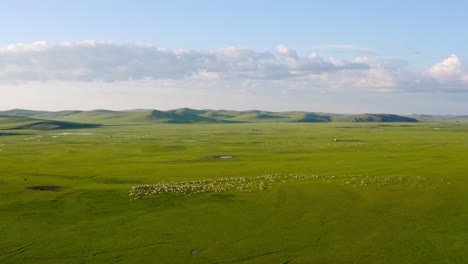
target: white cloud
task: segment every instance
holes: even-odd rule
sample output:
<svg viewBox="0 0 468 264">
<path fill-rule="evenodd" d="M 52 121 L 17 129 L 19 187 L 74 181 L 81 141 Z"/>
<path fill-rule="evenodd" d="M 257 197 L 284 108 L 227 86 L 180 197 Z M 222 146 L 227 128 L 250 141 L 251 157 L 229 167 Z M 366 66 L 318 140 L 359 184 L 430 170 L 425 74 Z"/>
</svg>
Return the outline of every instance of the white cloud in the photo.
<svg viewBox="0 0 468 264">
<path fill-rule="evenodd" d="M 441 62 L 436 64 L 428 70 L 428 75 L 432 77 L 440 82 L 444 83 L 453 82 L 459 82 L 457 81 L 468 83 L 468 71 L 464 69 L 461 61 L 458 56 L 453 54 Z"/>
<path fill-rule="evenodd" d="M 205 80 L 219 80 L 220 78 L 219 74 L 215 72 L 209 72 L 205 70 L 203 70 L 197 73 L 192 75 L 192 76 L 194 79 Z"/>
<path fill-rule="evenodd" d="M 198 83 L 209 82 L 220 88 L 223 83 L 230 87 L 238 85 L 237 90 L 266 92 L 288 91 L 288 89 L 318 90 L 322 89 L 341 90 L 359 90 L 384 92 L 399 91 L 403 92 L 448 91 L 468 91 L 468 72 L 458 56 L 453 55 L 423 72 L 412 72 L 407 69 L 407 61 L 371 56 L 357 57 L 351 61 L 334 57 L 324 58 L 315 52 L 305 57 L 300 55 L 294 50 L 284 45 L 277 45 L 275 52 L 261 52 L 244 48 L 229 47 L 212 50 L 175 50 L 159 48 L 146 43 L 126 44 L 119 44 L 109 41 L 91 41 L 52 43 L 42 41 L 26 44 L 13 44 L 0 48 L 0 82 L 5 83 L 47 81 L 86 82 L 120 82 L 142 80 L 171 80 L 192 88 L 190 81 Z"/>
<path fill-rule="evenodd" d="M 283 56 L 290 57 L 288 58 L 298 59 L 298 56 L 296 51 L 295 50 L 288 47 L 284 45 L 280 44 L 281 45 L 277 45 L 276 49 L 277 53 Z"/>
<path fill-rule="evenodd" d="M 74 81 L 117 81 L 151 79 L 171 79 L 178 80 L 190 78 L 225 79 L 278 79 L 291 78 L 330 71 L 351 70 L 358 70 L 367 67 L 359 63 L 343 62 L 337 64 L 332 61 L 299 57 L 295 51 L 280 44 L 277 49 L 279 57 L 269 52 L 259 52 L 249 49 L 231 47 L 223 48 L 212 51 L 178 50 L 164 49 L 142 43 L 121 45 L 108 41 L 95 41 L 91 40 L 78 42 L 48 43 L 44 41 L 35 42 L 30 44 L 13 44 L 6 47 L 0 48 L 0 81 L 46 81 L 51 80 Z"/>
</svg>

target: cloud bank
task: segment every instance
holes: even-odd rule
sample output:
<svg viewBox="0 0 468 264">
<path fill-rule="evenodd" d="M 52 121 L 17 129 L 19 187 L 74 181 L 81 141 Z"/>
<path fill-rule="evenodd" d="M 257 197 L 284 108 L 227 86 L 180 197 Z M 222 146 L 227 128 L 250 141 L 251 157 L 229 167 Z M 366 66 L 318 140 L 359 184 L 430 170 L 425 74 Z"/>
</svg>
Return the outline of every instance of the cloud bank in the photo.
<svg viewBox="0 0 468 264">
<path fill-rule="evenodd" d="M 313 87 L 332 89 L 357 89 L 387 92 L 396 91 L 468 91 L 468 69 L 456 55 L 452 55 L 422 72 L 412 72 L 407 69 L 407 62 L 400 60 L 370 56 L 357 57 L 349 61 L 331 57 L 326 59 L 315 53 L 304 56 L 299 55 L 295 50 L 284 45 L 278 45 L 273 52 L 261 52 L 250 49 L 230 47 L 213 50 L 169 50 L 146 44 L 119 44 L 109 41 L 93 41 L 50 43 L 42 41 L 28 44 L 13 44 L 0 48 L 0 82 L 46 81 L 101 82 L 113 82 L 139 80 L 176 80 L 186 82 L 192 80 L 200 82 L 221 81 L 228 81 L 268 83 L 274 82 L 287 88 L 300 86 L 304 88 Z M 349 49 L 353 47 L 339 47 Z"/>
<path fill-rule="evenodd" d="M 16 81 L 27 80 L 64 80 L 87 81 L 112 81 L 148 79 L 182 79 L 191 77 L 213 79 L 225 78 L 254 79 L 269 79 L 288 78 L 333 71 L 360 69 L 366 69 L 367 65 L 356 62 L 348 62 L 340 64 L 336 64 L 330 61 L 314 58 L 299 58 L 295 51 L 283 46 L 278 46 L 277 54 L 233 47 L 223 48 L 212 51 L 176 50 L 163 49 L 144 44 L 121 45 L 106 41 L 83 41 L 83 42 L 51 44 L 44 42 L 37 42 L 29 44 L 14 44 L 0 49 L 0 66 L 1 72 L 0 79 Z"/>
</svg>

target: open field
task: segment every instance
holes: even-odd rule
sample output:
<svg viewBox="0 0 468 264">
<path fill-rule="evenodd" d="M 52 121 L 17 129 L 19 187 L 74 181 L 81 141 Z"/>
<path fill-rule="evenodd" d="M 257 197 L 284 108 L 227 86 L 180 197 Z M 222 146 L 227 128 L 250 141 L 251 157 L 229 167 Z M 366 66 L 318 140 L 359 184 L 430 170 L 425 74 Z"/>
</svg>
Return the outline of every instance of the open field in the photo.
<svg viewBox="0 0 468 264">
<path fill-rule="evenodd" d="M 446 122 L 434 123 L 271 123 L 211 124 L 122 124 L 97 127 L 33 130 L 27 128 L 0 131 L 0 263 L 309 263 L 468 263 L 468 122 Z M 146 185 L 159 191 L 139 197 L 130 196 L 132 187 Z M 0 121 L 0 128 L 17 127 L 27 124 L 26 118 Z"/>
</svg>

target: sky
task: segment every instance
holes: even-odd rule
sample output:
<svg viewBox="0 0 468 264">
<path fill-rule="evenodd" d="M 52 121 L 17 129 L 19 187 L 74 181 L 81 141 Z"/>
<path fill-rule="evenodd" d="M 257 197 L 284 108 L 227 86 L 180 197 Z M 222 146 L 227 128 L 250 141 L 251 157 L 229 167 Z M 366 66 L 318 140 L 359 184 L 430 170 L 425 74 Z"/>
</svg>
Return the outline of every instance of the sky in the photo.
<svg viewBox="0 0 468 264">
<path fill-rule="evenodd" d="M 0 110 L 19 108 L 43 110 L 89 109 L 112 109 L 117 110 L 142 108 L 167 110 L 181 107 L 242 110 L 255 109 L 274 111 L 300 110 L 318 112 L 351 113 L 440 114 L 467 115 L 468 111 L 468 37 L 465 30 L 468 25 L 468 1 L 332 1 L 240 1 L 176 1 L 118 1 L 2 0 L 0 5 Z"/>
</svg>

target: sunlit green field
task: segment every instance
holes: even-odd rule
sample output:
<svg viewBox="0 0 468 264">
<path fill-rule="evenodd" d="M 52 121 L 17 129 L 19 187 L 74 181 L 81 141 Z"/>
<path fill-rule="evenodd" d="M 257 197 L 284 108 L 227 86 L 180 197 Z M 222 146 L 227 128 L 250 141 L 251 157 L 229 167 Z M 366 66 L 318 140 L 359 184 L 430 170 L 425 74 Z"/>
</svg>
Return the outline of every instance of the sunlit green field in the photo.
<svg viewBox="0 0 468 264">
<path fill-rule="evenodd" d="M 0 138 L 0 263 L 277 263 L 468 263 L 468 123 L 387 123 L 383 124 L 333 123 L 196 124 L 116 125 L 90 129 L 1 131 Z M 223 192 L 210 192 L 192 195 L 168 193 L 152 195 L 131 201 L 128 193 L 134 185 L 156 184 L 162 181 L 181 181 L 262 176 L 267 174 L 290 175 L 318 175 L 317 179 L 275 181 L 270 189 L 247 192 L 234 189 Z M 55 190 L 26 189 L 37 186 L 57 186 Z"/>
</svg>

